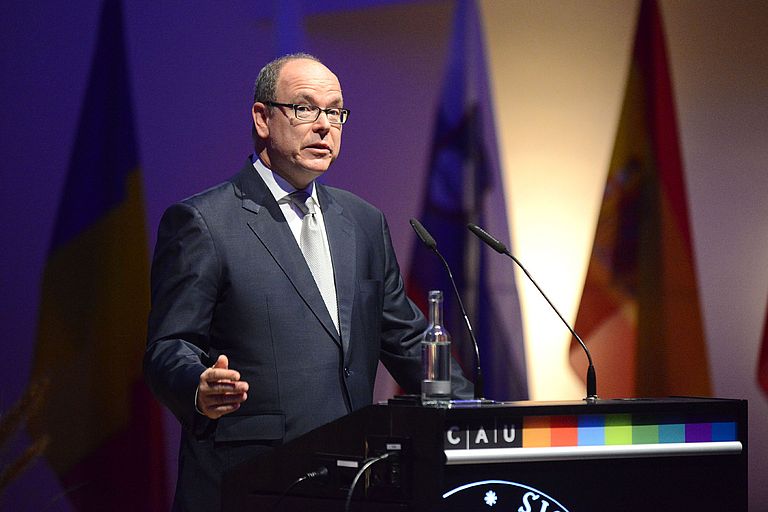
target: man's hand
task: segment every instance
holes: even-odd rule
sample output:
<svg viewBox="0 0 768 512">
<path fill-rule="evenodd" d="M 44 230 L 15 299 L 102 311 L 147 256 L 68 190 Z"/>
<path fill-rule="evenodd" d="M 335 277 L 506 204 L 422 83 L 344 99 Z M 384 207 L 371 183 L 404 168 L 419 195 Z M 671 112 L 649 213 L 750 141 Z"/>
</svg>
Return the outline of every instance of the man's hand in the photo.
<svg viewBox="0 0 768 512">
<path fill-rule="evenodd" d="M 197 397 L 197 406 L 200 412 L 213 420 L 238 409 L 242 403 L 247 399 L 248 383 L 240 380 L 239 372 L 228 369 L 228 358 L 224 355 L 220 355 L 214 365 L 206 370 L 201 374 Z"/>
</svg>

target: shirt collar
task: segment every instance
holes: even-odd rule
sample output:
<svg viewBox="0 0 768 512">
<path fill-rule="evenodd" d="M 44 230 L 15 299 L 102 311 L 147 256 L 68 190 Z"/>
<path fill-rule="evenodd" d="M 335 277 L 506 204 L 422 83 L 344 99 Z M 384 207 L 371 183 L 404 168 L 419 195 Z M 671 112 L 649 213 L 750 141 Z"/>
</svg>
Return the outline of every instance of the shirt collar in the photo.
<svg viewBox="0 0 768 512">
<path fill-rule="evenodd" d="M 265 165 L 256 155 L 252 155 L 251 158 L 254 168 L 265 183 L 275 199 L 279 204 L 288 201 L 287 196 L 297 190 L 283 178 Z M 312 199 L 316 205 L 320 205 L 317 196 L 317 189 L 313 180 L 304 190 Z"/>
</svg>

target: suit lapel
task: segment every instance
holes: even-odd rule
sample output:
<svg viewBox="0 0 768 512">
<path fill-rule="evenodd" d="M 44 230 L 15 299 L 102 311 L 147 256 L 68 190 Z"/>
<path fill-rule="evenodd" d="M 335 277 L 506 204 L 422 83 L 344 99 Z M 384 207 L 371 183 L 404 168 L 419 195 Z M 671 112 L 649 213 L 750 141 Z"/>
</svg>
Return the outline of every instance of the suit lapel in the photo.
<svg viewBox="0 0 768 512">
<path fill-rule="evenodd" d="M 249 161 L 234 180 L 236 193 L 242 202 L 242 207 L 253 214 L 247 223 L 250 228 L 283 271 L 290 282 L 335 342 L 341 345 L 341 341 L 316 284 L 307 264 L 278 204 L 262 180 Z"/>
<path fill-rule="evenodd" d="M 352 310 L 355 292 L 356 274 L 355 256 L 356 252 L 356 235 L 353 222 L 343 214 L 343 208 L 336 202 L 327 188 L 317 183 L 318 189 L 318 197 L 320 202 L 331 254 L 336 288 L 341 338 L 345 354 L 347 353 L 350 335 Z"/>
</svg>

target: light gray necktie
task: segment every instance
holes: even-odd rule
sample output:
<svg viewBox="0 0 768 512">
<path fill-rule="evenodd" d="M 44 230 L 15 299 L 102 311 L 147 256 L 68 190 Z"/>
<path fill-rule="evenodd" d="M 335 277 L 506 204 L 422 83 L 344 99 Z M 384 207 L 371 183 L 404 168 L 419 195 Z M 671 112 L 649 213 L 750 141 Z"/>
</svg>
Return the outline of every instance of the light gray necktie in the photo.
<svg viewBox="0 0 768 512">
<path fill-rule="evenodd" d="M 297 191 L 290 194 L 289 199 L 303 214 L 299 245 L 316 283 L 338 333 L 339 330 L 337 301 L 332 264 L 325 250 L 325 241 L 315 211 L 314 201 L 309 201 L 309 195 L 302 191 Z"/>
</svg>

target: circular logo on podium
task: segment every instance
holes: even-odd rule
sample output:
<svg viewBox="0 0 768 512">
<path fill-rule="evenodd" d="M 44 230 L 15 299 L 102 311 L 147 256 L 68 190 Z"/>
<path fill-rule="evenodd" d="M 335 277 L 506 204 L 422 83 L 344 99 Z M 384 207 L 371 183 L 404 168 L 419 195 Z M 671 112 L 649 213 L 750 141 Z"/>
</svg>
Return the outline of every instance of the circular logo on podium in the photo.
<svg viewBox="0 0 768 512">
<path fill-rule="evenodd" d="M 553 497 L 539 490 L 524 484 L 502 480 L 484 480 L 465 484 L 457 487 L 445 493 L 442 497 L 452 509 L 467 511 L 478 511 L 501 510 L 513 512 L 569 512 L 567 508 Z"/>
</svg>

